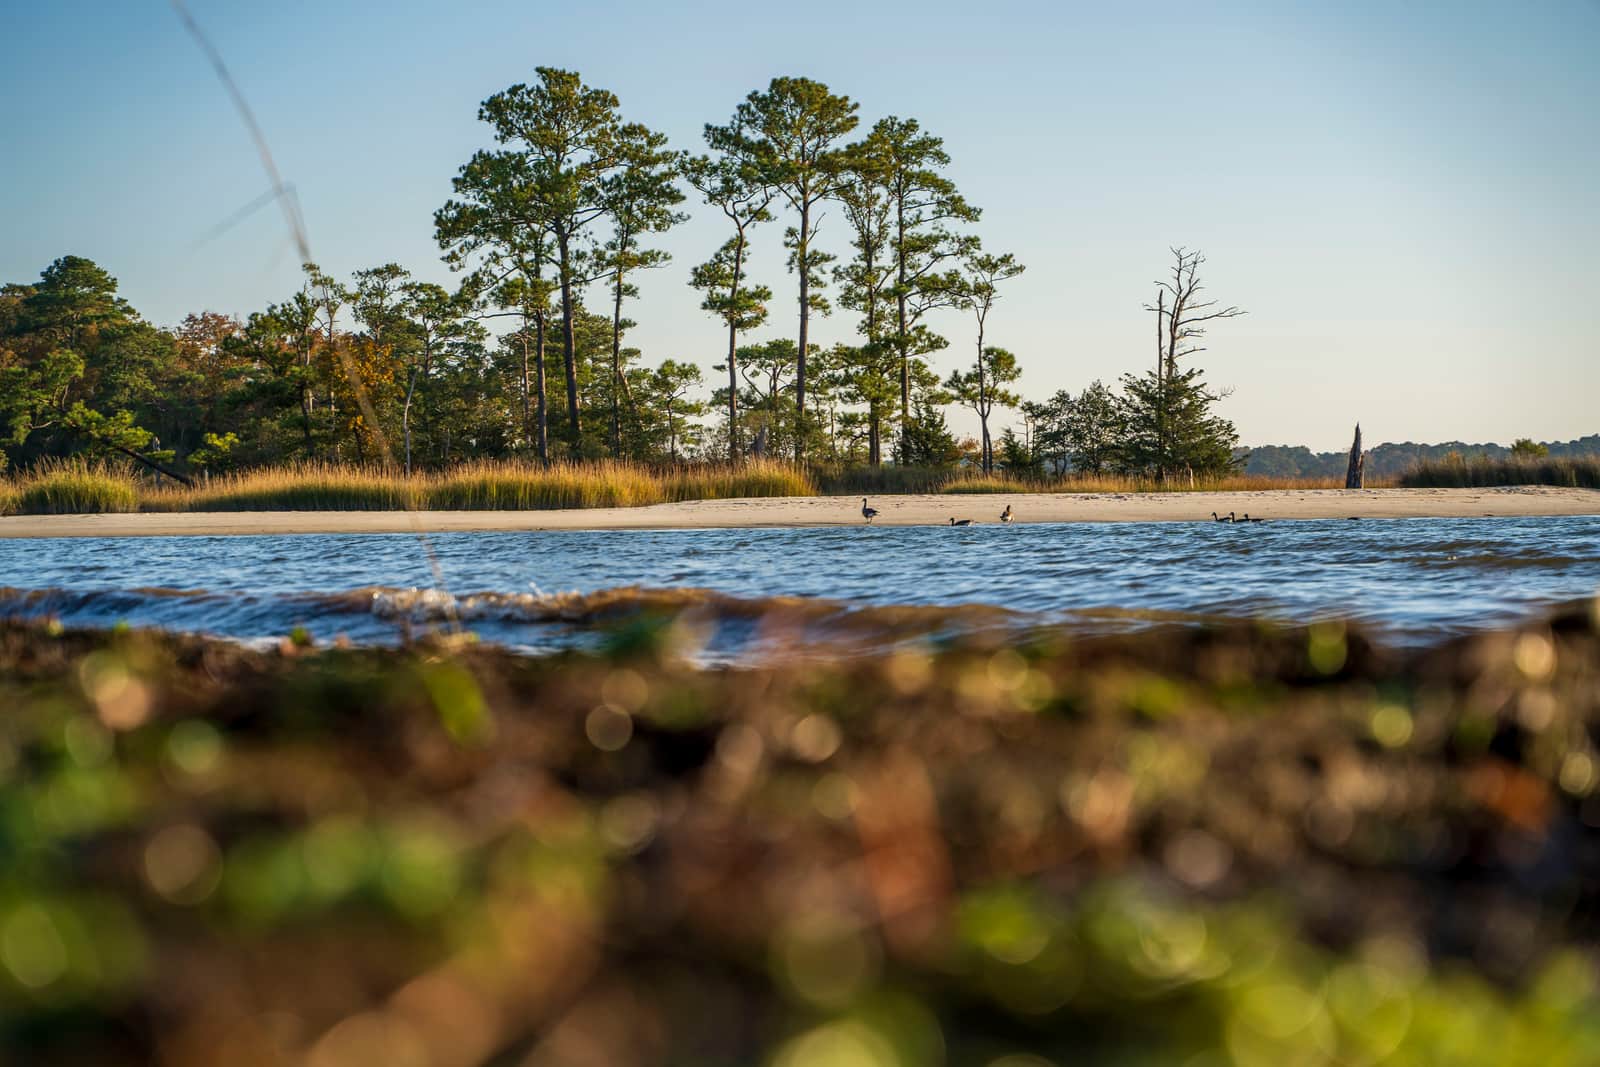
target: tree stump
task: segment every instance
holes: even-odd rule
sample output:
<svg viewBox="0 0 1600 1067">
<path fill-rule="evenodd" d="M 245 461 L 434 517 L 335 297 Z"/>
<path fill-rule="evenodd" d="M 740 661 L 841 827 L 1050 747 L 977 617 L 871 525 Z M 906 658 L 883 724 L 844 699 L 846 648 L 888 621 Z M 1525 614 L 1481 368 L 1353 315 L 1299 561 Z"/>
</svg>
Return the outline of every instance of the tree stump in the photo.
<svg viewBox="0 0 1600 1067">
<path fill-rule="evenodd" d="M 1361 446 L 1361 430 L 1358 422 L 1355 428 L 1354 438 L 1349 457 L 1345 486 L 1346 489 L 1363 489 L 1364 477 L 1364 456 Z"/>
</svg>

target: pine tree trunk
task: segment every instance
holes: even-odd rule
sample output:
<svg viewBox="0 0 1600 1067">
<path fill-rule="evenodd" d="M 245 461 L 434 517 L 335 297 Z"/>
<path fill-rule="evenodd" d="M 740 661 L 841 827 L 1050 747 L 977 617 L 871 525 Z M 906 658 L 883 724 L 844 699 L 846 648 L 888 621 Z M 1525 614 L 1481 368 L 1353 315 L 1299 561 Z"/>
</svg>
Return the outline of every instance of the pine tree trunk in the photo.
<svg viewBox="0 0 1600 1067">
<path fill-rule="evenodd" d="M 535 373 L 536 395 L 537 448 L 541 465 L 549 466 L 548 417 L 548 408 L 545 361 L 546 333 L 546 321 L 545 314 L 542 310 L 536 317 Z"/>
<path fill-rule="evenodd" d="M 524 327 L 520 334 L 522 350 L 521 377 L 521 394 L 523 413 L 523 442 L 525 447 L 532 444 L 533 430 L 531 412 L 529 342 L 525 320 Z"/>
<path fill-rule="evenodd" d="M 809 312 L 809 277 L 807 247 L 809 236 L 809 203 L 803 201 L 796 250 L 796 264 L 800 275 L 799 296 L 800 305 L 799 316 L 796 391 L 796 422 L 795 457 L 797 462 L 803 462 L 805 441 L 805 399 Z"/>
<path fill-rule="evenodd" d="M 735 252 L 732 278 L 728 298 L 729 319 L 728 354 L 729 393 L 728 397 L 729 463 L 737 463 L 740 457 L 740 445 L 738 421 L 737 338 L 738 333 L 737 302 L 742 273 L 742 264 L 744 252 L 744 234 L 741 226 Z"/>
<path fill-rule="evenodd" d="M 569 237 L 563 232 L 558 238 L 560 261 L 560 280 L 562 303 L 562 324 L 564 351 L 564 364 L 569 424 L 569 450 L 572 458 L 578 458 L 582 448 L 582 434 L 577 383 L 573 285 Z"/>
<path fill-rule="evenodd" d="M 909 404 L 910 391 L 909 370 L 909 348 L 907 302 L 907 271 L 905 243 L 904 197 L 897 197 L 896 209 L 897 223 L 896 257 L 897 269 L 896 302 L 896 342 L 900 365 L 900 425 L 901 463 L 907 462 L 906 434 L 910 419 Z"/>
<path fill-rule="evenodd" d="M 620 348 L 623 292 L 623 274 L 619 268 L 615 274 L 612 334 L 612 371 L 613 379 L 611 393 L 611 443 L 613 457 L 621 457 L 620 412 L 622 383 Z"/>
</svg>

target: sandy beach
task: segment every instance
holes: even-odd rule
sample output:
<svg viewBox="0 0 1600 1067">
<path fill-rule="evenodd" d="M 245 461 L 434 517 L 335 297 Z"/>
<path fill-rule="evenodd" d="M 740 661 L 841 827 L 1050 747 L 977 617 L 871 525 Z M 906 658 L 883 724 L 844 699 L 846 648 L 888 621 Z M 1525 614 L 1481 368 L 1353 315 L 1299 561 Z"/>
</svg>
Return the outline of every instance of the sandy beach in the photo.
<svg viewBox="0 0 1600 1067">
<path fill-rule="evenodd" d="M 1549 487 L 1507 487 L 1471 489 L 1283 490 L 1229 493 L 906 495 L 872 497 L 879 525 L 941 525 L 954 518 L 992 524 L 1009 503 L 1019 523 L 1207 521 L 1212 512 L 1245 514 L 1269 520 L 1551 516 L 1600 514 L 1600 491 Z M 15 516 L 0 518 L 0 538 L 279 534 L 304 533 L 375 533 L 608 529 L 737 528 L 821 526 L 861 524 L 859 497 L 798 497 L 710 500 L 640 507 L 534 511 L 369 511 L 165 513 Z"/>
</svg>

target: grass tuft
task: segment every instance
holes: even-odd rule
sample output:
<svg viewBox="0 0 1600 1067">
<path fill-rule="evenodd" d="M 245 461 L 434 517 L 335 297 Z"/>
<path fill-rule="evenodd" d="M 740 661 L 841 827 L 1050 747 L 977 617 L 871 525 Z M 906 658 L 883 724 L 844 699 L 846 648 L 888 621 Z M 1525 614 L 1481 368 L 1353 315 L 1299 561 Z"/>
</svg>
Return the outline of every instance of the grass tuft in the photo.
<svg viewBox="0 0 1600 1067">
<path fill-rule="evenodd" d="M 772 461 L 754 461 L 735 467 L 706 465 L 660 471 L 644 465 L 622 462 L 560 463 L 545 467 L 527 461 L 476 462 L 444 471 L 418 474 L 409 479 L 397 473 L 328 464 L 311 464 L 260 470 L 213 478 L 194 489 L 167 488 L 147 490 L 142 497 L 145 511 L 244 511 L 399 510 L 411 507 L 427 510 L 539 510 L 630 507 L 698 499 L 816 495 L 816 485 L 798 468 Z"/>
<path fill-rule="evenodd" d="M 1004 494 L 1050 492 L 1057 483 L 1024 481 L 999 474 L 986 475 L 973 473 L 956 477 L 942 485 L 938 492 L 946 494 Z"/>
<path fill-rule="evenodd" d="M 664 476 L 664 489 L 666 500 L 674 502 L 694 500 L 767 497 L 810 496 L 818 495 L 818 486 L 801 468 L 775 460 L 750 460 L 736 467 L 710 466 L 684 468 Z"/>
<path fill-rule="evenodd" d="M 25 514 L 78 514 L 135 512 L 139 509 L 139 498 L 134 477 L 125 467 L 100 461 L 73 458 L 48 461 L 20 477 L 7 493 L 0 493 L 0 510 Z"/>
<path fill-rule="evenodd" d="M 534 464 L 505 461 L 470 465 L 422 478 L 419 493 L 425 507 L 435 510 L 546 510 L 570 508 L 633 507 L 661 501 L 658 479 L 646 468 L 624 463 L 558 464 L 545 468 Z"/>
<path fill-rule="evenodd" d="M 168 488 L 150 491 L 144 495 L 144 509 L 151 511 L 311 511 L 334 510 L 403 510 L 415 503 L 415 490 L 401 476 L 380 471 L 328 464 L 301 464 L 287 467 L 269 468 L 212 478 L 193 489 Z"/>
</svg>

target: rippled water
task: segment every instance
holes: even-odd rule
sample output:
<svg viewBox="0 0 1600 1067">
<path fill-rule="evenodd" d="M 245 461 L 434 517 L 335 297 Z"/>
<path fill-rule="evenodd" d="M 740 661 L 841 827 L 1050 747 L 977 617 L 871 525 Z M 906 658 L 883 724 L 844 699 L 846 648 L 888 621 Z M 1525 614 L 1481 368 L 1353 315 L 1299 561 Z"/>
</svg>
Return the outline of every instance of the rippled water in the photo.
<svg viewBox="0 0 1600 1067">
<path fill-rule="evenodd" d="M 991 604 L 1019 613 L 1029 622 L 1104 628 L 1143 625 L 1154 619 L 1255 615 L 1297 621 L 1336 616 L 1359 620 L 1409 642 L 1504 622 L 1548 604 L 1600 591 L 1600 517 L 1269 522 L 1244 526 L 1172 523 L 667 531 L 560 531 L 442 534 L 430 538 L 445 583 L 469 624 L 486 638 L 523 648 L 544 649 L 586 641 L 587 628 L 553 617 L 543 594 L 628 587 L 699 587 L 741 598 L 791 596 L 839 602 L 841 611 L 869 606 Z M 423 622 L 440 616 L 438 598 L 417 599 L 382 591 L 431 586 L 431 571 L 416 537 L 398 534 L 0 540 L 0 614 L 54 614 L 69 624 L 104 625 L 119 621 L 252 639 L 275 636 L 301 625 L 323 639 L 343 632 L 358 641 L 393 640 L 402 621 Z M 736 627 L 718 639 L 733 646 L 751 638 Z"/>
</svg>

